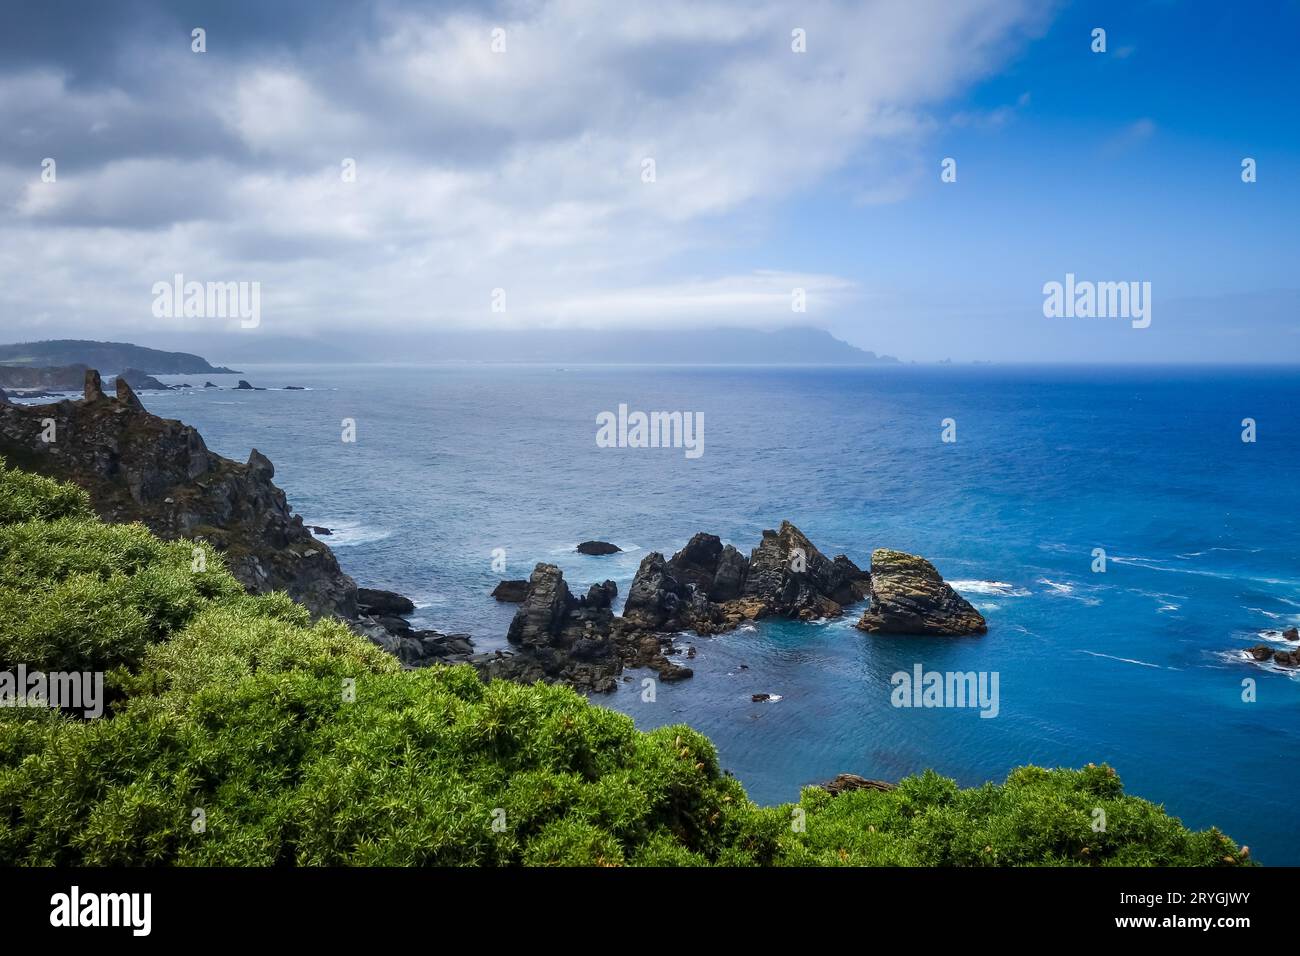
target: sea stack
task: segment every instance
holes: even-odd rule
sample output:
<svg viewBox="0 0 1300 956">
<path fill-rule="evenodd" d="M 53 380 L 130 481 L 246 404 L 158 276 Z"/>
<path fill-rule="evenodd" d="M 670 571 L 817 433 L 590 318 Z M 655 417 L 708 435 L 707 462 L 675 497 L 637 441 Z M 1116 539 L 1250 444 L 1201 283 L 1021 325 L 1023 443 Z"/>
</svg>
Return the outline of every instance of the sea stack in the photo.
<svg viewBox="0 0 1300 956">
<path fill-rule="evenodd" d="M 947 636 L 979 635 L 987 632 L 986 622 L 976 609 L 948 585 L 929 561 L 914 555 L 888 549 L 876 549 L 872 555 L 870 573 L 871 593 L 869 606 L 855 627 L 870 633 Z"/>
</svg>

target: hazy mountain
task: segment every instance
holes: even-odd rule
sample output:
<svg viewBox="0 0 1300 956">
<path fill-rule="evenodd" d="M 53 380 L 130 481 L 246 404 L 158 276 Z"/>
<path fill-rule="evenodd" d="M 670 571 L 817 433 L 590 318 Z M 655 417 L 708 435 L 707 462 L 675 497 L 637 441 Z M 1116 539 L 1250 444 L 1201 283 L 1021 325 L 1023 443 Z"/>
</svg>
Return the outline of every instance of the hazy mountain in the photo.
<svg viewBox="0 0 1300 956">
<path fill-rule="evenodd" d="M 769 331 L 733 328 L 701 330 L 580 330 L 454 331 L 410 333 L 343 333 L 330 337 L 306 338 L 267 336 L 257 329 L 226 334 L 169 334 L 149 338 L 155 344 L 197 351 L 223 362 L 247 364 L 381 362 L 464 362 L 609 364 L 616 363 L 677 364 L 807 364 L 858 365 L 894 363 L 898 360 L 854 347 L 823 330 L 799 327 Z"/>
<path fill-rule="evenodd" d="M 82 365 L 95 368 L 104 374 L 114 374 L 126 368 L 132 368 L 150 374 L 170 374 L 229 373 L 235 370 L 222 367 L 215 367 L 197 355 L 184 352 L 167 352 L 132 344 L 83 340 L 51 340 L 0 346 L 0 365 L 49 368 Z"/>
</svg>

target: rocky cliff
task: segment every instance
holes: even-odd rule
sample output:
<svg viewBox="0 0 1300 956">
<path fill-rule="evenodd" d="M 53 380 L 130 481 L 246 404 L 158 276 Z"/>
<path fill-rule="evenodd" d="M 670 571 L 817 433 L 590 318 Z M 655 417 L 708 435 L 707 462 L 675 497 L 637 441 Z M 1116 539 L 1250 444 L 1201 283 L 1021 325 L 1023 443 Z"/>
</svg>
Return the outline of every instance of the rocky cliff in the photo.
<svg viewBox="0 0 1300 956">
<path fill-rule="evenodd" d="M 464 636 L 412 630 L 403 619 L 404 608 L 395 609 L 387 592 L 368 592 L 369 603 L 359 602 L 357 585 L 342 569 L 330 548 L 316 540 L 291 509 L 283 491 L 273 483 L 274 465 L 255 448 L 243 464 L 210 452 L 196 428 L 148 413 L 123 376 L 115 381 L 115 396 L 105 395 L 98 371 L 84 371 L 84 399 L 31 406 L 0 404 L 0 455 L 13 466 L 73 482 L 85 488 L 102 519 L 115 523 L 140 522 L 165 539 L 205 540 L 223 553 L 233 574 L 253 593 L 284 591 L 317 616 L 335 616 L 348 621 L 376 642 L 411 664 L 465 657 L 469 652 Z"/>
<path fill-rule="evenodd" d="M 0 454 L 19 467 L 75 482 L 90 492 L 94 507 L 105 520 L 117 523 L 139 521 L 165 539 L 206 539 L 225 554 L 234 575 L 254 593 L 284 590 L 316 615 L 331 614 L 350 618 L 356 615 L 356 585 L 340 568 L 331 551 L 303 528 L 301 518 L 292 514 L 283 491 L 273 484 L 274 466 L 254 448 L 244 465 L 210 452 L 196 428 L 149 414 L 124 379 L 116 379 L 116 397 L 105 396 L 97 371 L 85 371 L 84 400 L 23 407 L 9 405 L 0 410 Z"/>
</svg>

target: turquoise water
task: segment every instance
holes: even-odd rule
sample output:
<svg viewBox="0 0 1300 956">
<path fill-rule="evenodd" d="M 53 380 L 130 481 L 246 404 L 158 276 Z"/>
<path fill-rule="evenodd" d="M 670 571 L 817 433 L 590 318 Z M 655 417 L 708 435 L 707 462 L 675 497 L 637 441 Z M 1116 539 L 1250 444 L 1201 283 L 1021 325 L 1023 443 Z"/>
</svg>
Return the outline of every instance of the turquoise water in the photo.
<svg viewBox="0 0 1300 956">
<path fill-rule="evenodd" d="M 1266 863 L 1300 863 L 1300 828 L 1295 823 L 1300 679 L 1244 662 L 1241 650 L 1300 620 L 1300 519 L 1295 488 L 1300 456 L 1300 372 L 1293 370 L 966 368 L 809 369 L 297 366 L 245 370 L 254 385 L 307 385 L 311 391 L 179 392 L 143 396 L 151 410 L 197 425 L 213 449 L 243 460 L 252 446 L 271 457 L 290 500 L 307 521 L 337 529 L 330 545 L 357 581 L 410 594 L 426 626 L 471 632 L 480 648 L 500 646 L 513 609 L 487 597 L 499 577 L 526 577 L 536 561 L 559 563 L 575 591 L 608 576 L 625 588 L 647 550 L 671 552 L 704 529 L 748 551 L 764 529 L 791 519 L 828 555 L 844 552 L 865 566 L 872 548 L 886 546 L 926 555 L 988 618 L 989 634 L 967 639 L 871 637 L 851 628 L 853 616 L 826 624 L 765 623 L 720 637 L 683 641 L 697 647 L 692 680 L 658 687 L 654 703 L 642 701 L 640 675 L 600 703 L 631 713 L 642 727 L 685 720 L 713 738 L 727 767 L 764 803 L 792 799 L 800 786 L 846 771 L 889 780 L 930 766 L 966 785 L 1001 779 L 1015 765 L 1110 762 L 1128 786 L 1196 826 L 1220 825 Z M 706 453 L 692 461 L 679 449 L 597 448 L 595 416 L 622 403 L 633 409 L 704 412 Z M 899 709 L 890 705 L 890 675 L 920 663 L 928 670 L 998 672 L 1000 714 L 985 720 L 973 709 Z M 614 541 L 627 552 L 607 559 L 578 556 L 572 546 L 587 537 Z M 340 441 L 342 418 L 356 419 L 357 443 Z M 1258 442 L 1241 442 L 1241 420 L 1257 420 Z M 956 420 L 957 442 L 939 441 L 944 418 Z M 1091 571 L 1098 546 L 1109 555 L 1105 574 Z M 505 549 L 506 574 L 491 569 L 497 548 Z M 1245 678 L 1256 681 L 1256 700 L 1242 700 Z M 751 703 L 757 691 L 781 696 L 774 703 Z"/>
</svg>

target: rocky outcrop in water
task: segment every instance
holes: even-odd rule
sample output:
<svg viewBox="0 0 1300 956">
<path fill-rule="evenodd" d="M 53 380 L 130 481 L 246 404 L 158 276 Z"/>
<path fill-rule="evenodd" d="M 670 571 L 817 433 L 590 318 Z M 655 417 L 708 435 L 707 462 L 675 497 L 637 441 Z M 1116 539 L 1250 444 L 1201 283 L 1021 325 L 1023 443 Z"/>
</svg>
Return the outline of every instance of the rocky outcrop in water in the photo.
<svg viewBox="0 0 1300 956">
<path fill-rule="evenodd" d="M 682 550 L 666 561 L 657 551 L 644 558 L 629 590 L 623 618 L 644 631 L 692 630 L 704 635 L 732 629 L 745 621 L 771 616 L 809 620 L 840 616 L 844 607 L 862 600 L 869 591 L 869 577 L 843 554 L 832 560 L 825 557 L 799 529 L 786 520 L 777 531 L 764 531 L 760 544 L 747 557 L 712 534 L 697 533 Z"/>
<path fill-rule="evenodd" d="M 923 558 L 890 549 L 876 549 L 872 555 L 870 575 L 870 604 L 855 627 L 871 633 L 948 636 L 983 635 L 987 630 L 986 621 L 973 606 L 947 585 L 931 563 Z"/>
<path fill-rule="evenodd" d="M 518 603 L 524 601 L 528 592 L 529 584 L 528 580 L 517 579 L 513 580 L 504 580 L 498 583 L 491 593 L 491 596 L 500 602 L 509 603 Z"/>
<path fill-rule="evenodd" d="M 529 580 L 526 594 L 510 625 L 507 637 L 516 652 L 480 659 L 476 663 L 485 678 L 501 678 L 530 683 L 539 680 L 564 683 L 581 690 L 600 692 L 614 690 L 614 678 L 621 672 L 623 664 L 619 648 L 612 634 L 615 619 L 611 607 L 618 588 L 612 580 L 592 585 L 583 597 L 574 597 L 559 568 L 552 564 L 538 563 Z"/>
<path fill-rule="evenodd" d="M 150 375 L 137 369 L 127 368 L 119 372 L 117 378 L 126 381 L 135 391 L 148 390 L 170 390 L 172 388 Z"/>
<path fill-rule="evenodd" d="M 616 553 L 620 553 L 622 549 L 617 546 L 607 542 L 591 540 L 578 543 L 576 550 L 582 554 L 592 556 L 602 556 Z"/>
<path fill-rule="evenodd" d="M 1282 667 L 1300 667 L 1300 648 L 1294 651 L 1276 650 L 1266 645 L 1258 645 L 1247 650 L 1247 654 L 1255 661 L 1260 663 L 1271 662 Z"/>
</svg>

